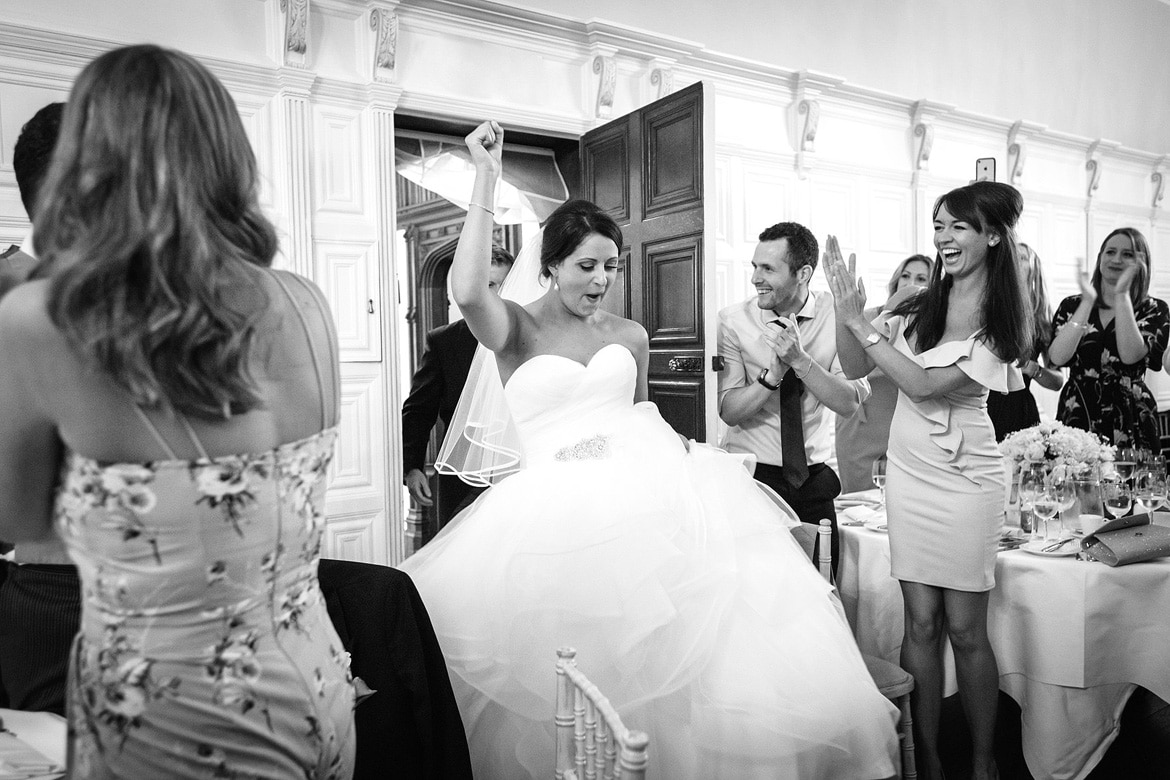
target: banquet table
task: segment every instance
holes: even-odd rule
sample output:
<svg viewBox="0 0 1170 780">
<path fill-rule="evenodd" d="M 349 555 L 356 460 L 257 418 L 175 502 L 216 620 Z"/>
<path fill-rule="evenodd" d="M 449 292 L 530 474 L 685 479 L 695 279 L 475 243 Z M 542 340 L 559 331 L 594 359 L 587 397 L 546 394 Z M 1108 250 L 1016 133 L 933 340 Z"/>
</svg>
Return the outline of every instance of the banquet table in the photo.
<svg viewBox="0 0 1170 780">
<path fill-rule="evenodd" d="M 1023 754 L 1033 777 L 1075 780 L 1089 775 L 1118 734 L 1122 709 L 1138 685 L 1170 702 L 1170 557 L 1111 569 L 1104 564 L 1067 557 L 1040 557 L 1018 549 L 997 554 L 996 584 L 989 601 L 988 632 L 999 665 L 1000 688 L 1021 706 Z M 862 651 L 898 663 L 903 630 L 903 606 L 899 585 L 890 575 L 889 536 L 877 528 L 885 519 L 873 509 L 858 505 L 838 512 L 841 521 L 866 519 L 866 526 L 842 525 L 837 583 L 846 613 Z M 952 655 L 948 644 L 946 693 L 955 692 Z M 1170 526 L 1170 515 L 1160 515 L 1155 521 Z"/>
</svg>

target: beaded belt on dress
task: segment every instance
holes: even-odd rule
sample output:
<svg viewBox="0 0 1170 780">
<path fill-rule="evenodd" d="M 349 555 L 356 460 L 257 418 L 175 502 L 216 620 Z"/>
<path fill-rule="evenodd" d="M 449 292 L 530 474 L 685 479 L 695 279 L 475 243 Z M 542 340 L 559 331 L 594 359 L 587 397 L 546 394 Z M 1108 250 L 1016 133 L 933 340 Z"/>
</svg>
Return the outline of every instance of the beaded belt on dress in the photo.
<svg viewBox="0 0 1170 780">
<path fill-rule="evenodd" d="M 609 443 L 609 436 L 599 434 L 581 440 L 574 444 L 557 450 L 553 458 L 558 461 L 594 460 L 607 458 L 610 454 Z"/>
</svg>

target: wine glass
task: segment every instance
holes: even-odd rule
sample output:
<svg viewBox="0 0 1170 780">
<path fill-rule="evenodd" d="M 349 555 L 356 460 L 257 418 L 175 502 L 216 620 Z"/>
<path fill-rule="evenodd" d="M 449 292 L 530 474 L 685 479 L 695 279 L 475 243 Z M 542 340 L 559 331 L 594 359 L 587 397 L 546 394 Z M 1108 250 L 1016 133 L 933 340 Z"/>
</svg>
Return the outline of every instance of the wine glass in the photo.
<svg viewBox="0 0 1170 780">
<path fill-rule="evenodd" d="M 1048 541 L 1055 541 L 1061 538 L 1063 529 L 1060 523 L 1056 522 L 1060 512 L 1060 501 L 1052 487 L 1043 487 L 1034 497 L 1032 503 L 1032 512 L 1039 522 L 1035 523 L 1034 537 Z M 1043 525 L 1043 531 L 1041 531 L 1041 521 Z"/>
<path fill-rule="evenodd" d="M 1103 506 L 1106 513 L 1113 519 L 1127 515 L 1133 507 L 1133 497 L 1127 482 L 1120 480 L 1110 481 L 1102 483 Z"/>
<path fill-rule="evenodd" d="M 1056 499 L 1058 506 L 1058 514 L 1056 523 L 1049 521 L 1047 525 L 1046 538 L 1053 534 L 1052 527 L 1055 526 L 1058 530 L 1053 539 L 1061 538 L 1065 532 L 1064 523 L 1065 513 L 1074 508 L 1077 502 L 1076 480 L 1069 474 L 1059 478 L 1052 478 L 1050 486 L 1051 490 Z"/>
<path fill-rule="evenodd" d="M 874 460 L 872 466 L 871 475 L 873 483 L 879 490 L 881 494 L 881 507 L 885 508 L 885 496 L 884 491 L 885 487 L 887 463 L 887 458 L 883 456 Z"/>
<path fill-rule="evenodd" d="M 1161 507 L 1166 500 L 1167 494 L 1167 488 L 1165 479 L 1156 469 L 1142 468 L 1136 472 L 1133 496 L 1142 512 L 1152 512 Z"/>
<path fill-rule="evenodd" d="M 1112 463 L 1120 480 L 1125 483 L 1129 482 L 1133 475 L 1137 460 L 1137 453 L 1133 448 L 1129 447 L 1117 449 L 1116 458 Z"/>
<path fill-rule="evenodd" d="M 1045 489 L 1046 470 L 1043 464 L 1039 462 L 1029 462 L 1022 465 L 1019 480 L 1018 496 L 1021 515 L 1021 530 L 1026 533 L 1032 533 L 1034 529 L 1031 520 L 1032 505 L 1036 496 Z"/>
</svg>

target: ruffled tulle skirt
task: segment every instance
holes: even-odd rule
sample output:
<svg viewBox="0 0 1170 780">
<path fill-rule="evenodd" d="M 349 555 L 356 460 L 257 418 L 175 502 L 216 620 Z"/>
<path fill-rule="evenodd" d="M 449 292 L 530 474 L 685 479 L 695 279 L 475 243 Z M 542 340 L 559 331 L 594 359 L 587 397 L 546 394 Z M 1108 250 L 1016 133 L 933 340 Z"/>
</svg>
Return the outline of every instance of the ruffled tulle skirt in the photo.
<svg viewBox="0 0 1170 780">
<path fill-rule="evenodd" d="M 576 647 L 578 665 L 611 701 L 628 727 L 650 735 L 650 777 L 675 779 L 878 778 L 895 775 L 897 711 L 875 688 L 829 587 L 788 532 L 796 518 L 757 487 L 739 459 L 695 443 L 689 454 L 662 419 L 645 408 L 633 411 L 600 459 L 536 462 L 488 491 L 403 566 L 421 591 L 443 649 L 465 725 L 477 778 L 546 778 L 553 775 L 556 649 Z"/>
</svg>

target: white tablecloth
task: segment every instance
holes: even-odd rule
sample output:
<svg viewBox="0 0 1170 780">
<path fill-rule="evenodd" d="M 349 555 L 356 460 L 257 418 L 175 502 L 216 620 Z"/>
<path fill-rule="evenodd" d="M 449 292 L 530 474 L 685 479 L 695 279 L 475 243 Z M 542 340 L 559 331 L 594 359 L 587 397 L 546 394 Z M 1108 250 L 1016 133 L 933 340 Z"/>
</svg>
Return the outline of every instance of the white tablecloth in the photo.
<svg viewBox="0 0 1170 780">
<path fill-rule="evenodd" d="M 1121 711 L 1137 684 L 1170 702 L 1170 558 L 1115 568 L 1071 558 L 1039 557 L 1017 550 L 998 554 L 995 588 L 989 603 L 988 630 L 1000 670 L 1000 687 L 1021 706 L 1024 757 L 1034 777 L 1074 780 L 1085 777 L 1098 762 L 1118 733 Z M 899 584 L 889 576 L 889 537 L 870 528 L 842 526 L 838 585 L 846 612 L 862 651 L 897 662 L 903 634 L 903 607 Z M 946 693 L 955 691 L 948 645 Z"/>
<path fill-rule="evenodd" d="M 0 717 L 4 727 L 24 743 L 63 768 L 66 760 L 66 721 L 60 716 L 46 712 L 26 712 L 0 708 Z M 39 780 L 47 780 L 63 777 L 62 773 L 35 776 Z"/>
</svg>

